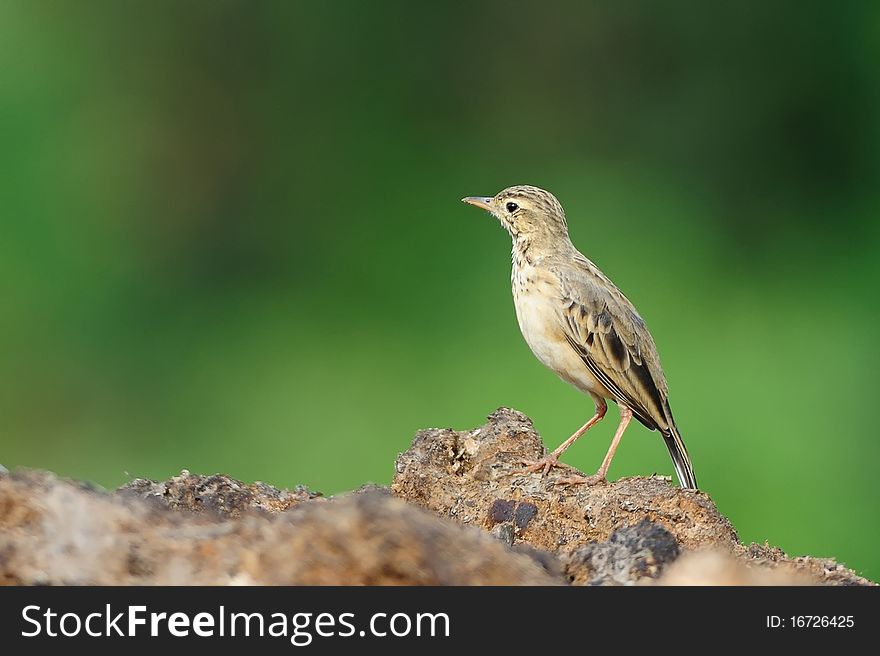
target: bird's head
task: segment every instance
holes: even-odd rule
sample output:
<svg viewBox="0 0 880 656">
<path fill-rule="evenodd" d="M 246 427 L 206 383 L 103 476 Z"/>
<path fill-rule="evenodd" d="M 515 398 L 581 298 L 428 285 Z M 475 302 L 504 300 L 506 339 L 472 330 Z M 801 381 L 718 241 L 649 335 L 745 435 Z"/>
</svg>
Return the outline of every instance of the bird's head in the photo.
<svg viewBox="0 0 880 656">
<path fill-rule="evenodd" d="M 567 224 L 563 208 L 553 194 L 537 187 L 526 185 L 518 185 L 506 188 L 493 197 L 485 197 L 475 196 L 463 198 L 463 202 L 485 209 L 498 219 L 514 239 L 524 237 L 530 239 L 548 237 L 567 237 L 568 233 Z"/>
</svg>

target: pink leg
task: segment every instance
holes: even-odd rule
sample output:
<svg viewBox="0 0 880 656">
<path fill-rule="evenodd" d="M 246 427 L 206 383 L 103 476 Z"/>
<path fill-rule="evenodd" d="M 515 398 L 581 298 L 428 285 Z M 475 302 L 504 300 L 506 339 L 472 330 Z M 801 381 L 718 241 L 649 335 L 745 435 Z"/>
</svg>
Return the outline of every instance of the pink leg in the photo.
<svg viewBox="0 0 880 656">
<path fill-rule="evenodd" d="M 594 416 L 550 454 L 544 458 L 532 463 L 525 463 L 529 465 L 521 473 L 534 473 L 542 470 L 542 476 L 546 475 L 552 467 L 557 466 L 559 458 L 573 443 L 597 423 L 603 419 L 607 411 L 607 405 L 603 399 L 595 397 L 596 409 Z"/>
<path fill-rule="evenodd" d="M 607 453 L 599 469 L 595 475 L 587 477 L 579 476 L 574 476 L 556 481 L 556 484 L 564 485 L 579 484 L 593 484 L 605 481 L 607 472 L 620 442 L 621 438 L 632 418 L 632 410 L 624 405 L 620 405 L 621 416 L 621 420 Z"/>
</svg>

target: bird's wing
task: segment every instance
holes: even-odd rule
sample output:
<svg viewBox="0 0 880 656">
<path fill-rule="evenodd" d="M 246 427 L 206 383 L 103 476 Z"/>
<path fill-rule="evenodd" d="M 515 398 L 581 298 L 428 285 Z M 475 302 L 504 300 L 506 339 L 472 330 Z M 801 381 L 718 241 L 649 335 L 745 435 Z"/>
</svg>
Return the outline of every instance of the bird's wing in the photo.
<svg viewBox="0 0 880 656">
<path fill-rule="evenodd" d="M 644 425 L 652 429 L 667 430 L 672 420 L 668 410 L 666 381 L 660 366 L 655 344 L 643 321 L 631 303 L 595 265 L 584 257 L 578 257 L 555 269 L 562 284 L 563 295 L 559 310 L 559 319 L 567 340 L 593 374 L 613 395 L 617 402 L 627 405 Z"/>
</svg>

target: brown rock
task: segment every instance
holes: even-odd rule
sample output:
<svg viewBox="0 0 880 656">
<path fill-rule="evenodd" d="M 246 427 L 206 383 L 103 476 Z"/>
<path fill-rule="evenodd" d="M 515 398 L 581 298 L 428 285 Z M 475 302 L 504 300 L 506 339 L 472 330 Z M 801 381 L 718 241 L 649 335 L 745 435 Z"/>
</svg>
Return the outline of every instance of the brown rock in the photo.
<svg viewBox="0 0 880 656">
<path fill-rule="evenodd" d="M 738 543 L 734 529 L 705 493 L 678 489 L 663 477 L 624 478 L 609 484 L 565 487 L 555 485 L 556 480 L 578 472 L 570 467 L 554 468 L 547 477 L 520 474 L 523 460 L 535 460 L 547 452 L 529 418 L 514 410 L 502 408 L 491 415 L 487 424 L 475 430 L 428 429 L 418 434 L 409 450 L 398 457 L 392 490 L 400 497 L 429 509 L 443 517 L 501 532 L 498 525 L 510 525 L 513 538 L 550 551 L 569 551 L 589 542 L 608 540 L 616 529 L 648 520 L 661 526 L 672 534 L 682 547 L 693 548 L 713 545 L 731 548 Z"/>
<path fill-rule="evenodd" d="M 481 526 L 514 548 L 530 547 L 533 553 L 555 553 L 563 575 L 575 585 L 650 583 L 659 574 L 664 584 L 712 582 L 716 584 L 755 584 L 756 580 L 780 584 L 873 585 L 836 561 L 804 557 L 792 559 L 776 548 L 741 545 L 729 520 L 720 513 L 706 493 L 678 489 L 665 477 L 633 477 L 601 485 L 561 487 L 554 482 L 579 471 L 569 467 L 556 468 L 546 476 L 520 474 L 523 461 L 534 461 L 547 453 L 529 418 L 513 409 L 501 408 L 488 417 L 487 424 L 474 430 L 428 429 L 417 434 L 410 449 L 398 457 L 391 490 L 400 497 L 463 524 Z M 677 563 L 679 552 L 688 556 Z"/>
<path fill-rule="evenodd" d="M 562 556 L 569 582 L 575 585 L 631 585 L 644 579 L 656 579 L 665 566 L 677 559 L 680 553 L 679 546 L 673 535 L 657 524 L 642 520 L 639 524 L 618 528 L 606 542 L 592 542 Z"/>
<path fill-rule="evenodd" d="M 208 476 L 194 475 L 184 469 L 181 474 L 166 481 L 135 479 L 117 490 L 118 494 L 155 501 L 169 508 L 199 512 L 208 511 L 224 516 L 236 517 L 247 511 L 278 512 L 290 509 L 302 503 L 322 497 L 321 493 L 311 491 L 300 485 L 293 491 L 281 490 L 261 482 L 246 484 L 221 474 Z"/>
<path fill-rule="evenodd" d="M 684 554 L 678 561 L 669 566 L 657 582 L 660 586 L 742 586 L 813 585 L 820 583 L 815 578 L 790 570 L 770 568 L 761 563 L 755 563 L 751 567 L 730 553 L 717 550 L 706 550 Z"/>
<path fill-rule="evenodd" d="M 546 585 L 559 582 L 531 556 L 514 552 L 484 532 L 439 519 L 384 492 L 364 492 L 321 503 L 303 503 L 292 510 L 273 514 L 237 511 L 238 517 L 223 517 L 213 513 L 183 513 L 127 495 L 112 495 L 39 472 L 19 472 L 0 477 L 0 582 L 11 584 L 180 584 L 337 584 Z"/>
<path fill-rule="evenodd" d="M 794 559 L 767 545 L 740 545 L 731 526 L 704 493 L 680 490 L 661 477 L 631 478 L 604 485 L 566 489 L 552 484 L 565 470 L 546 477 L 518 474 L 522 460 L 539 458 L 545 450 L 527 417 L 513 410 L 500 409 L 480 428 L 472 431 L 428 430 L 418 434 L 411 449 L 400 456 L 391 489 L 368 485 L 341 497 L 326 499 L 303 488 L 282 491 L 264 483 L 246 484 L 222 475 L 200 476 L 185 472 L 164 482 L 136 480 L 111 495 L 90 485 L 61 480 L 46 472 L 0 472 L 0 583 L 53 584 L 365 584 L 543 585 L 569 583 L 578 585 L 683 584 L 737 585 L 742 584 L 872 584 L 835 561 L 804 557 Z"/>
<path fill-rule="evenodd" d="M 830 558 L 817 558 L 808 556 L 792 557 L 787 556 L 781 549 L 769 546 L 753 543 L 747 546 L 739 545 L 736 551 L 740 561 L 749 566 L 757 566 L 762 567 L 766 570 L 776 570 L 793 579 L 808 579 L 815 583 L 827 585 L 876 585 L 869 580 L 858 575 L 850 569 Z"/>
</svg>

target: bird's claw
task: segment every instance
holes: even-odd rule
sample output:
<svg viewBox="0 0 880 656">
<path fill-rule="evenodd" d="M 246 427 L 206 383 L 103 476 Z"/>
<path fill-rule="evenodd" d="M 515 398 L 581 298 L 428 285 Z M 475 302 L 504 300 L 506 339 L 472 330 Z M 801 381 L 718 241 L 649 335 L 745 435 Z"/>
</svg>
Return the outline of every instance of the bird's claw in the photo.
<svg viewBox="0 0 880 656">
<path fill-rule="evenodd" d="M 558 456 L 553 456 L 552 454 L 535 461 L 523 460 L 522 459 L 521 464 L 525 465 L 525 469 L 517 470 L 515 473 L 520 475 L 525 474 L 529 474 L 541 472 L 541 477 L 546 476 L 553 467 L 559 466 Z"/>
</svg>

